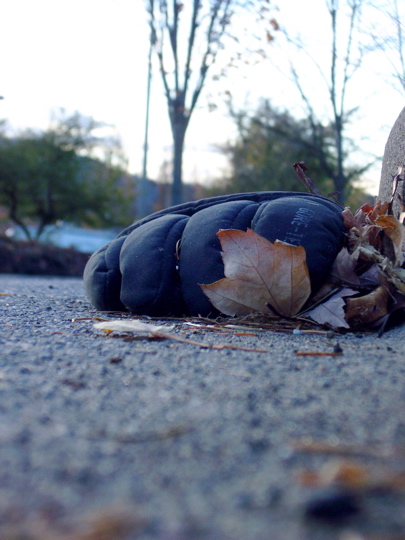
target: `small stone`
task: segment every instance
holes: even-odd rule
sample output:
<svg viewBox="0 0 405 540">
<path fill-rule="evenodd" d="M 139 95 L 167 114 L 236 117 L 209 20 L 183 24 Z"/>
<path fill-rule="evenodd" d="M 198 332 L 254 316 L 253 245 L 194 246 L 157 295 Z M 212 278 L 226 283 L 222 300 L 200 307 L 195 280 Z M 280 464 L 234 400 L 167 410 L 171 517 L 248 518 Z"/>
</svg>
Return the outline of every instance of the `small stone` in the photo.
<svg viewBox="0 0 405 540">
<path fill-rule="evenodd" d="M 329 488 L 318 492 L 306 503 L 305 512 L 306 517 L 328 521 L 342 521 L 352 516 L 360 511 L 360 507 L 357 498 L 350 492 L 334 488 Z"/>
<path fill-rule="evenodd" d="M 251 493 L 243 492 L 236 495 L 236 505 L 241 508 L 244 509 L 251 509 L 255 507 L 255 501 L 254 497 Z"/>
<path fill-rule="evenodd" d="M 283 494 L 282 489 L 278 487 L 270 487 L 267 494 L 268 498 L 268 503 L 270 507 L 276 506 L 281 502 Z"/>
<path fill-rule="evenodd" d="M 249 445 L 252 452 L 255 453 L 260 453 L 264 452 L 268 450 L 270 446 L 270 442 L 267 439 L 263 438 L 261 439 L 254 439 L 250 441 L 249 440 Z"/>
<path fill-rule="evenodd" d="M 250 422 L 250 426 L 253 428 L 255 428 L 261 426 L 262 422 L 261 418 L 259 417 L 253 417 Z"/>
</svg>

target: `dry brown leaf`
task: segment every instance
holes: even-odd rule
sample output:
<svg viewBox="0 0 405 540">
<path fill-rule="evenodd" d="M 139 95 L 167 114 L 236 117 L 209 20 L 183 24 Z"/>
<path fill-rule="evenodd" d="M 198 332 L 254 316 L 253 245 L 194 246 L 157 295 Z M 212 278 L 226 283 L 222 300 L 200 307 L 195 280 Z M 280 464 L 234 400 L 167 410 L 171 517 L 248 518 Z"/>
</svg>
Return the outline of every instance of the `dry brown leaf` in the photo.
<svg viewBox="0 0 405 540">
<path fill-rule="evenodd" d="M 105 331 L 107 335 L 115 332 L 139 334 L 147 337 L 148 338 L 167 339 L 176 341 L 182 343 L 197 346 L 203 348 L 207 348 L 220 350 L 225 349 L 240 350 L 252 352 L 268 353 L 267 349 L 250 348 L 229 344 L 215 344 L 200 342 L 184 338 L 172 333 L 168 332 L 168 330 L 172 330 L 175 326 L 160 326 L 154 325 L 137 320 L 123 320 L 112 320 L 94 324 L 92 327 Z"/>
<path fill-rule="evenodd" d="M 380 285 L 381 281 L 381 275 L 379 271 L 378 265 L 375 263 L 359 276 L 360 287 L 370 287 L 374 286 L 376 287 Z"/>
<path fill-rule="evenodd" d="M 66 540 L 126 540 L 131 533 L 131 538 L 139 535 L 144 528 L 147 522 L 144 518 L 137 514 L 135 510 L 130 508 L 114 508 L 100 511 L 88 516 L 87 520 L 81 526 L 82 530 L 78 531 L 71 536 L 67 535 Z"/>
<path fill-rule="evenodd" d="M 103 322 L 96 323 L 92 326 L 97 329 L 103 330 L 108 333 L 111 332 L 127 332 L 145 334 L 152 336 L 159 336 L 161 332 L 166 332 L 171 331 L 174 327 L 173 325 L 169 326 L 165 326 L 155 325 L 137 320 L 124 320 L 120 319 L 118 320 L 111 320 Z"/>
<path fill-rule="evenodd" d="M 346 304 L 344 298 L 355 294 L 358 292 L 349 288 L 345 288 L 333 295 L 330 299 L 311 310 L 306 313 L 306 316 L 309 317 L 316 322 L 320 324 L 326 324 L 336 329 L 339 328 L 351 328 L 345 317 L 345 313 L 344 309 Z"/>
<path fill-rule="evenodd" d="M 375 205 L 371 207 L 370 205 L 370 208 L 369 206 L 371 219 L 374 220 L 379 216 L 385 215 L 388 213 L 389 209 L 389 204 L 391 204 L 387 201 L 381 202 L 383 201 L 377 201 Z M 363 207 L 364 207 L 369 205 L 363 205 Z"/>
<path fill-rule="evenodd" d="M 333 460 L 333 461 L 325 463 L 320 472 L 323 483 L 328 484 L 336 483 L 350 488 L 362 487 L 370 481 L 368 472 L 362 464 L 349 460 Z"/>
<path fill-rule="evenodd" d="M 342 215 L 344 221 L 344 225 L 349 229 L 354 227 L 361 230 L 365 225 L 374 223 L 378 216 L 386 215 L 389 207 L 389 202 L 382 203 L 378 201 L 373 207 L 368 204 L 364 204 L 353 214 L 349 208 L 347 207 L 343 210 Z"/>
<path fill-rule="evenodd" d="M 396 266 L 402 265 L 403 259 L 403 245 L 405 237 L 405 229 L 403 224 L 397 219 L 391 215 L 386 215 L 380 216 L 376 219 L 376 224 L 384 230 L 384 232 L 392 242 L 395 257 L 395 261 Z"/>
<path fill-rule="evenodd" d="M 357 275 L 355 271 L 357 263 L 357 258 L 355 254 L 350 254 L 347 248 L 344 246 L 338 254 L 335 260 L 331 271 L 331 275 L 343 283 L 355 286 L 359 286 L 360 282 L 359 276 Z"/>
<path fill-rule="evenodd" d="M 291 317 L 298 313 L 308 298 L 311 291 L 310 280 L 307 266 L 305 249 L 278 241 L 272 243 L 249 228 L 247 231 L 233 230 L 222 230 L 217 233 L 223 250 L 224 272 L 226 277 L 214 283 L 207 285 L 200 285 L 203 291 L 218 310 L 226 315 L 235 316 L 247 315 L 253 312 L 270 313 L 270 306 L 278 316 Z"/>
<path fill-rule="evenodd" d="M 404 455 L 404 448 L 384 445 L 380 446 L 374 446 L 357 444 L 353 443 L 341 442 L 338 438 L 326 439 L 315 439 L 310 436 L 308 437 L 303 437 L 291 441 L 292 446 L 296 451 L 303 452 L 307 452 L 315 454 L 322 454 L 349 457 L 361 457 L 390 458 Z"/>
<path fill-rule="evenodd" d="M 348 298 L 347 303 L 346 319 L 351 326 L 362 326 L 370 324 L 374 322 L 387 314 L 388 310 L 387 306 L 389 297 L 389 292 L 386 286 L 378 286 L 375 290 L 368 294 L 357 298 Z"/>
<path fill-rule="evenodd" d="M 325 462 L 319 470 L 304 470 L 299 472 L 297 480 L 300 484 L 308 487 L 329 486 L 339 486 L 358 491 L 381 489 L 394 491 L 398 489 L 403 489 L 405 482 L 405 474 L 402 470 L 400 472 L 385 468 L 379 467 L 367 467 L 361 463 L 350 460 L 333 459 L 333 460 Z"/>
<path fill-rule="evenodd" d="M 347 460 L 334 459 L 325 463 L 318 471 L 312 470 L 305 470 L 300 472 L 298 479 L 301 485 L 310 486 L 328 486 L 336 484 L 353 489 L 361 489 L 369 486 L 371 482 L 369 471 L 363 465 L 353 461 Z"/>
<path fill-rule="evenodd" d="M 405 269 L 401 268 L 395 268 L 389 259 L 385 257 L 377 250 L 371 246 L 363 247 L 358 247 L 359 256 L 365 260 L 377 262 L 380 271 L 387 279 L 391 283 L 398 289 L 398 291 L 405 295 Z"/>
<path fill-rule="evenodd" d="M 359 246 L 365 246 L 370 245 L 379 251 L 389 255 L 390 259 L 395 259 L 396 251 L 394 255 L 395 243 L 393 247 L 394 240 L 390 238 L 391 231 L 395 230 L 397 235 L 400 231 L 401 223 L 391 215 L 388 214 L 389 210 L 389 202 L 384 203 L 377 202 L 375 206 L 363 205 L 353 215 L 347 207 L 342 214 L 345 226 L 350 229 L 348 237 L 348 241 L 351 251 L 355 251 Z M 382 230 L 388 234 L 382 235 Z M 385 231 L 386 227 L 389 230 Z"/>
<path fill-rule="evenodd" d="M 344 225 L 347 229 L 351 229 L 358 226 L 358 222 L 355 218 L 354 214 L 352 212 L 349 208 L 345 208 L 342 212 L 343 221 Z"/>
</svg>

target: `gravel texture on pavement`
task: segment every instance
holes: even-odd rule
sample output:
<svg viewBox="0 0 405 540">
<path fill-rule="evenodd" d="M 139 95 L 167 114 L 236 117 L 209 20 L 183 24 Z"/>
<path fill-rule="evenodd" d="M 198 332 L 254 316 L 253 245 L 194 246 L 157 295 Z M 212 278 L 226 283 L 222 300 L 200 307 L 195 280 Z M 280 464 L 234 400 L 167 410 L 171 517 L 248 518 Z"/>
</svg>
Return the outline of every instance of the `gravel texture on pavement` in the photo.
<svg viewBox="0 0 405 540">
<path fill-rule="evenodd" d="M 405 536 L 405 327 L 397 327 L 379 338 L 376 334 L 356 333 L 333 335 L 234 329 L 225 333 L 187 324 L 187 320 L 162 321 L 175 336 L 208 344 L 227 344 L 242 349 L 214 349 L 171 340 L 129 339 L 93 329 L 94 317 L 117 318 L 117 314 L 98 313 L 89 305 L 81 279 L 0 275 L 0 538 L 10 540 L 84 539 L 235 540 L 290 540 L 397 539 Z M 326 481 L 339 465 L 338 459 L 353 467 L 340 485 Z M 331 353 L 335 355 L 297 355 L 297 353 Z"/>
</svg>

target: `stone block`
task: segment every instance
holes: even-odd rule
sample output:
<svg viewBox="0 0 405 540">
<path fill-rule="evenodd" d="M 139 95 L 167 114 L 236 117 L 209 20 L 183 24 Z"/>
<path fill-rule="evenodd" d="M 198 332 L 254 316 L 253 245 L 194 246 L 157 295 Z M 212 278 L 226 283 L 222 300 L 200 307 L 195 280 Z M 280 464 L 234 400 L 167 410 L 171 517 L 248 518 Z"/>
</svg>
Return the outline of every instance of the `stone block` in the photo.
<svg viewBox="0 0 405 540">
<path fill-rule="evenodd" d="M 405 169 L 405 107 L 404 107 L 392 128 L 387 141 L 385 148 L 383 160 L 378 198 L 382 201 L 386 201 L 390 199 L 392 195 L 393 181 L 393 177 L 398 173 L 398 166 L 402 165 Z M 394 216 L 401 209 L 397 198 L 394 202 Z M 403 182 L 400 183 L 400 192 L 403 196 Z"/>
</svg>

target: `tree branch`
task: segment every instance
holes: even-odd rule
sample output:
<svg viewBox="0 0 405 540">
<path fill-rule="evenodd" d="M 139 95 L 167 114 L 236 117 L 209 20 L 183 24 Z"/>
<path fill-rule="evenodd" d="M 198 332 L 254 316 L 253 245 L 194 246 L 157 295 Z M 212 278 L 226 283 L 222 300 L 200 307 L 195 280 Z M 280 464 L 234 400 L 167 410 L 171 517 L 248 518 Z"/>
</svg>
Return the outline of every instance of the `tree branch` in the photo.
<svg viewBox="0 0 405 540">
<path fill-rule="evenodd" d="M 185 96 L 187 95 L 188 85 L 190 79 L 191 71 L 191 64 L 192 54 L 194 46 L 196 34 L 198 15 L 201 5 L 200 0 L 193 0 L 193 11 L 191 20 L 190 31 L 188 42 L 187 56 L 186 58 L 184 74 L 184 92 Z"/>
</svg>

